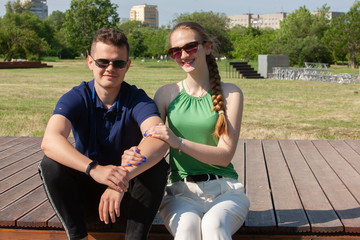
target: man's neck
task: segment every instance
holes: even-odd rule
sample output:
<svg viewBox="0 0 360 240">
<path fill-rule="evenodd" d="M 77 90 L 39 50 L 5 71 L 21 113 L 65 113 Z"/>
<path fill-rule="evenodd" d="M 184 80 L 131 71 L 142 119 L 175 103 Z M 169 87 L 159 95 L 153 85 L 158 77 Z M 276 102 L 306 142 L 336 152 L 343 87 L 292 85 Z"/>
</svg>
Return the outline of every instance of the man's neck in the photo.
<svg viewBox="0 0 360 240">
<path fill-rule="evenodd" d="M 112 106 L 117 100 L 118 95 L 120 90 L 120 88 L 104 88 L 98 87 L 95 85 L 96 94 L 103 104 L 107 109 L 110 109 Z"/>
</svg>

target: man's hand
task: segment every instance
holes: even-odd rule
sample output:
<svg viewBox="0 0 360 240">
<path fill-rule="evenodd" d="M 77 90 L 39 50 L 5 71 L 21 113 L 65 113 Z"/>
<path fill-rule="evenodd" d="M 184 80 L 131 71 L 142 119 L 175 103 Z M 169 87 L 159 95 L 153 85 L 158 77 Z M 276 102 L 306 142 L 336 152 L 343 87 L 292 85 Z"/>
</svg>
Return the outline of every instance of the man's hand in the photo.
<svg viewBox="0 0 360 240">
<path fill-rule="evenodd" d="M 106 185 L 111 188 L 117 191 L 122 192 L 126 192 L 129 185 L 129 181 L 128 170 L 125 168 L 120 166 L 120 167 L 112 165 L 103 166 L 99 165 L 94 166 L 90 171 L 90 176 L 97 182 Z"/>
<path fill-rule="evenodd" d="M 101 197 L 99 207 L 99 216 L 101 221 L 105 222 L 105 224 L 109 224 L 109 217 L 110 215 L 111 222 L 114 223 L 116 222 L 116 217 L 120 217 L 120 204 L 124 195 L 124 192 L 119 192 L 113 189 L 109 188 L 107 188 Z"/>
</svg>

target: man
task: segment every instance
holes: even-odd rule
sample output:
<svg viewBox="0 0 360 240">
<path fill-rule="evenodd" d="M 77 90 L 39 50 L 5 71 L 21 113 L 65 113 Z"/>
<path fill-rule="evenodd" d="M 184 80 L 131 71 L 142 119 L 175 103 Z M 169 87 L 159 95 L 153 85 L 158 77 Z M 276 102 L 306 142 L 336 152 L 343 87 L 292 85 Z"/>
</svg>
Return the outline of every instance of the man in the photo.
<svg viewBox="0 0 360 240">
<path fill-rule="evenodd" d="M 87 60 L 89 69 L 93 72 L 94 79 L 89 82 L 83 82 L 62 96 L 58 102 L 46 128 L 41 148 L 46 155 L 39 166 L 39 170 L 49 199 L 56 213 L 63 225 L 70 239 L 87 239 L 86 221 L 95 217 L 106 223 L 115 223 L 116 218 L 120 216 L 120 202 L 122 217 L 127 215 L 126 230 L 126 239 L 146 239 L 150 228 L 163 196 L 166 182 L 168 166 L 163 157 L 169 147 L 166 143 L 158 139 L 152 138 L 142 140 L 143 133 L 151 127 L 162 122 L 155 104 L 143 91 L 123 81 L 131 63 L 129 59 L 129 46 L 126 36 L 117 30 L 104 28 L 98 31 L 93 40 L 90 54 Z M 142 156 L 143 161 L 135 165 L 121 166 L 121 158 L 125 150 L 137 145 L 138 156 Z M 72 129 L 75 142 L 75 148 L 67 139 Z"/>
</svg>

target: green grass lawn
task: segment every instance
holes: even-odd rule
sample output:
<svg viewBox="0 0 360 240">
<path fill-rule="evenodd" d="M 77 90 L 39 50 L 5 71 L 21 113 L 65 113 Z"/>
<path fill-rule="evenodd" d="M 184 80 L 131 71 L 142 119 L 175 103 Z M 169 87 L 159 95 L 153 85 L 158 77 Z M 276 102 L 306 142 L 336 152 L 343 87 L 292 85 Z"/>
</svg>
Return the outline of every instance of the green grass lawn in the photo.
<svg viewBox="0 0 360 240">
<path fill-rule="evenodd" d="M 300 81 L 261 79 L 235 79 L 226 77 L 226 62 L 219 62 L 220 73 L 223 81 L 233 83 L 240 87 L 244 94 L 244 109 L 241 138 L 272 139 L 360 139 L 360 92 L 360 83 L 343 85 L 335 83 Z M 68 60 L 47 63 L 53 68 L 31 69 L 0 69 L 0 136 L 42 136 L 48 120 L 60 96 L 82 81 L 88 81 L 92 79 L 92 73 L 87 67 L 85 60 Z M 167 62 L 145 61 L 135 60 L 126 76 L 126 81 L 144 89 L 152 98 L 157 88 L 163 85 L 179 81 L 185 78 L 185 74 L 171 61 Z M 358 74 L 358 70 L 352 70 L 344 66 L 333 66 L 335 73 L 346 72 Z"/>
</svg>

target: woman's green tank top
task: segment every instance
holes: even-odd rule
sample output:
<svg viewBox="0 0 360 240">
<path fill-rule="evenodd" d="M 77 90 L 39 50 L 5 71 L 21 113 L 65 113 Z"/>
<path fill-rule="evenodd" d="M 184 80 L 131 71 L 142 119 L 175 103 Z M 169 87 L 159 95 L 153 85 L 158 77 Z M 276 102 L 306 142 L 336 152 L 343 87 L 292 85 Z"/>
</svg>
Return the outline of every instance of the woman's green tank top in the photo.
<svg viewBox="0 0 360 240">
<path fill-rule="evenodd" d="M 215 111 L 211 111 L 213 105 L 210 93 L 208 92 L 201 98 L 192 96 L 186 93 L 183 86 L 182 90 L 170 104 L 168 108 L 168 118 L 169 128 L 178 136 L 191 141 L 203 144 L 215 146 L 218 144 L 218 139 L 213 134 L 218 117 L 218 113 Z M 178 149 L 170 148 L 170 157 L 169 161 L 171 168 L 170 183 L 178 181 L 189 175 L 198 175 L 208 173 L 237 179 L 238 176 L 231 163 L 226 167 L 224 167 L 203 163 L 188 155 L 183 152 L 179 153 Z"/>
</svg>

